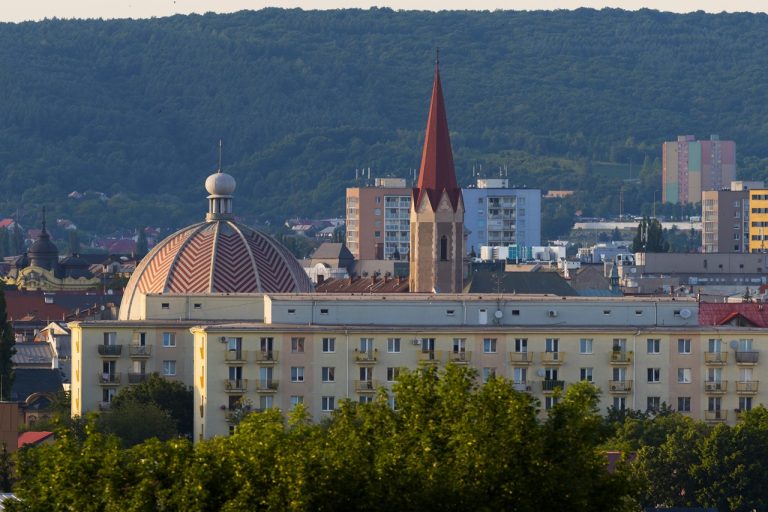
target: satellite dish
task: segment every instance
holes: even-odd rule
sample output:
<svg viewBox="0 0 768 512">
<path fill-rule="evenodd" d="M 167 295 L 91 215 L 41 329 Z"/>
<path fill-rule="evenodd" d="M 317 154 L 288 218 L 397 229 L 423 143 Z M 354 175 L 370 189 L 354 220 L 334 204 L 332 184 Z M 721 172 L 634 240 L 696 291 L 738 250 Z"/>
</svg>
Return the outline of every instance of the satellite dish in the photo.
<svg viewBox="0 0 768 512">
<path fill-rule="evenodd" d="M 730 347 L 735 350 L 738 348 L 738 341 L 734 340 L 733 339 L 730 343 Z"/>
<path fill-rule="evenodd" d="M 540 377 L 544 377 L 545 373 L 546 372 L 542 369 L 540 369 L 537 371 L 537 375 Z"/>
<path fill-rule="evenodd" d="M 690 309 L 682 309 L 680 312 L 680 317 L 684 319 L 688 319 L 690 318 L 692 314 Z"/>
<path fill-rule="evenodd" d="M 500 319 L 503 317 L 503 312 L 500 310 L 496 310 L 494 314 L 495 318 Z"/>
</svg>

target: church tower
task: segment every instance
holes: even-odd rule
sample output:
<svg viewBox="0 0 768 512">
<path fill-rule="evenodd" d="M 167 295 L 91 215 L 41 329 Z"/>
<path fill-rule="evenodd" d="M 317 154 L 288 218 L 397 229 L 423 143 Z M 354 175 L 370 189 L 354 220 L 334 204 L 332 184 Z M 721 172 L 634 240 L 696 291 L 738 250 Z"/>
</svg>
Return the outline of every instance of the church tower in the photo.
<svg viewBox="0 0 768 512">
<path fill-rule="evenodd" d="M 409 292 L 434 293 L 461 293 L 463 286 L 462 264 L 463 258 L 463 230 L 464 208 L 461 190 L 457 184 L 439 71 L 439 63 L 436 59 L 433 88 L 418 182 L 413 191 L 410 217 L 411 229 L 411 239 Z"/>
</svg>

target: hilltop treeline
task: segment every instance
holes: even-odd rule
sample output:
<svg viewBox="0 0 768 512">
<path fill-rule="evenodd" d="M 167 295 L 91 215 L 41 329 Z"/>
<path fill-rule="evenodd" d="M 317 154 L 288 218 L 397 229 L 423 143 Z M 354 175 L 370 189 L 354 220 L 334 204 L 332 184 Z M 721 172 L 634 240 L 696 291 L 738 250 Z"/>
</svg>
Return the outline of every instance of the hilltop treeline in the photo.
<svg viewBox="0 0 768 512">
<path fill-rule="evenodd" d="M 460 182 L 470 183 L 473 167 L 492 173 L 505 166 L 512 184 L 546 188 L 575 188 L 581 191 L 569 208 L 582 208 L 586 216 L 618 213 L 618 193 L 631 161 L 638 182 L 625 184 L 624 211 L 639 211 L 658 188 L 660 143 L 679 134 L 718 135 L 737 141 L 742 178 L 764 178 L 768 154 L 768 39 L 768 16 L 757 14 L 674 14 L 652 11 L 588 10 L 545 12 L 396 12 L 388 9 L 321 11 L 267 9 L 223 15 L 195 15 L 146 20 L 56 20 L 0 26 L 0 214 L 20 211 L 23 220 L 34 222 L 39 204 L 48 203 L 56 215 L 70 217 L 84 229 L 101 230 L 142 225 L 181 225 L 200 218 L 205 207 L 202 179 L 217 167 L 217 140 L 224 139 L 223 166 L 238 179 L 236 212 L 254 221 L 279 220 L 289 215 L 341 215 L 345 187 L 353 184 L 355 168 L 371 167 L 374 174 L 407 176 L 418 165 L 431 85 L 434 48 L 441 48 L 442 75 Z M 76 200 L 66 196 L 74 191 L 95 192 Z M 595 162 L 615 162 L 622 166 L 597 166 Z"/>
</svg>

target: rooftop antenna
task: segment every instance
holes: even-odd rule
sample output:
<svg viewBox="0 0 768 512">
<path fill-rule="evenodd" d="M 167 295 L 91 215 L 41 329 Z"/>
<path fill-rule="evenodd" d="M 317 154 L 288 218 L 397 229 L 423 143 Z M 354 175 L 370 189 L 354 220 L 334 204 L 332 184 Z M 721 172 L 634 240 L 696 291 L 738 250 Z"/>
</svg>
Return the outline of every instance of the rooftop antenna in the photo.
<svg viewBox="0 0 768 512">
<path fill-rule="evenodd" d="M 222 165 L 222 149 L 223 143 L 221 139 L 219 141 L 219 149 L 218 168 L 218 172 L 221 173 Z"/>
</svg>

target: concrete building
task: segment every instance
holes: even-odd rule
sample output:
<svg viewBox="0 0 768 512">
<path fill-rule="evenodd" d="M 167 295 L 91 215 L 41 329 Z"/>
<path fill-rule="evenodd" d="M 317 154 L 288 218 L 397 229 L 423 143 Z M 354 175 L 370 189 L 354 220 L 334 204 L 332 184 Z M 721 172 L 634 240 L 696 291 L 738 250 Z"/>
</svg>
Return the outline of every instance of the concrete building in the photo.
<svg viewBox="0 0 768 512">
<path fill-rule="evenodd" d="M 735 179 L 736 172 L 735 141 L 720 141 L 717 135 L 712 135 L 708 141 L 696 141 L 693 135 L 678 136 L 677 142 L 664 142 L 662 164 L 662 201 L 666 203 L 682 204 L 697 203 L 701 201 L 701 192 L 708 190 L 720 190 Z"/>
<path fill-rule="evenodd" d="M 494 179 L 478 179 L 475 187 L 462 189 L 465 207 L 464 225 L 467 231 L 465 250 L 470 253 L 473 248 L 478 255 L 482 246 L 499 247 L 513 245 L 520 247 L 537 246 L 541 244 L 541 191 L 536 189 L 520 189 L 508 188 L 508 180 L 503 178 Z"/>
<path fill-rule="evenodd" d="M 749 190 L 722 190 L 702 191 L 702 245 L 704 253 L 732 253 L 749 252 Z"/>
<path fill-rule="evenodd" d="M 346 192 L 346 246 L 357 260 L 385 260 L 396 259 L 407 260 L 410 250 L 410 213 L 412 189 L 408 187 L 405 178 L 376 178 L 372 186 L 348 188 Z"/>
<path fill-rule="evenodd" d="M 749 252 L 756 253 L 763 253 L 768 252 L 768 189 L 753 189 L 749 191 Z"/>
</svg>

